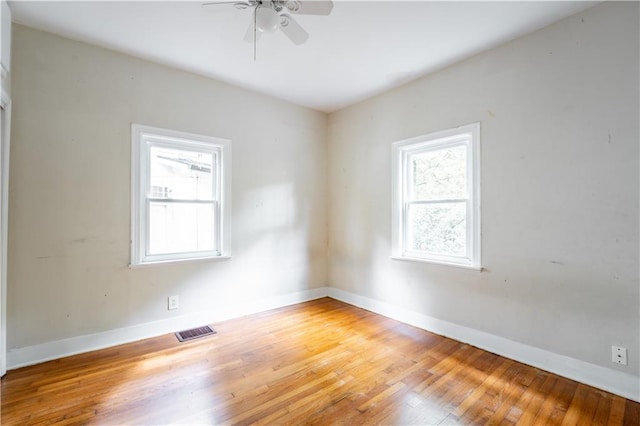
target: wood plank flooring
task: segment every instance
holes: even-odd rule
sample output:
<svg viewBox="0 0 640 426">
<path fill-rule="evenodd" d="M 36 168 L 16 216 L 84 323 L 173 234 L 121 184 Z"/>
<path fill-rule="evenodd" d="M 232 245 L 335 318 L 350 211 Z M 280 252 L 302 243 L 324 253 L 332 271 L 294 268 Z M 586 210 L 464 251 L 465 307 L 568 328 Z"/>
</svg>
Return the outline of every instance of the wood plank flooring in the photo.
<svg viewBox="0 0 640 426">
<path fill-rule="evenodd" d="M 337 424 L 350 425 L 373 424 L 471 424 L 640 425 L 640 404 L 398 322 L 328 298 L 318 300 L 215 324 L 217 335 L 179 344 L 173 334 L 10 371 L 2 380 L 1 421 L 3 425 L 131 424 L 140 425 L 173 424 Z"/>
</svg>

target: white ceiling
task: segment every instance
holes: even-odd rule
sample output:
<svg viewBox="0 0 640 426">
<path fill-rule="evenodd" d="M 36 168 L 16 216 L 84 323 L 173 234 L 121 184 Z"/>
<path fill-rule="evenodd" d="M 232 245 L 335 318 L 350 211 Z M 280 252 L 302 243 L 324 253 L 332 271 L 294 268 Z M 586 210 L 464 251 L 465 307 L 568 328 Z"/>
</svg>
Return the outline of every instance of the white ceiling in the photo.
<svg viewBox="0 0 640 426">
<path fill-rule="evenodd" d="M 280 32 L 264 35 L 257 45 L 257 61 L 253 61 L 253 45 L 242 40 L 253 16 L 249 10 L 237 10 L 231 5 L 202 6 L 200 1 L 127 1 L 10 1 L 14 22 L 91 43 L 251 89 L 304 106 L 327 112 L 334 111 L 399 85 L 564 18 L 596 4 L 588 1 L 481 2 L 429 1 L 334 1 L 334 8 L 329 16 L 295 15 L 296 20 L 311 34 L 305 44 L 296 47 Z"/>
</svg>

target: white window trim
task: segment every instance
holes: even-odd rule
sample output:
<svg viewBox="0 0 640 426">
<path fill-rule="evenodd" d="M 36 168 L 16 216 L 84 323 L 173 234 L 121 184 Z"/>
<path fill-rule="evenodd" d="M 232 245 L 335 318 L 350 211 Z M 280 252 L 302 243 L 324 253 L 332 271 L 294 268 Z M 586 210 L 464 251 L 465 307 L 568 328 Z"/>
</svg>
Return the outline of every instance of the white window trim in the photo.
<svg viewBox="0 0 640 426">
<path fill-rule="evenodd" d="M 131 260 L 130 267 L 137 267 L 179 262 L 225 259 L 231 257 L 231 141 L 224 139 L 135 124 L 131 124 L 132 151 L 131 224 Z M 164 255 L 147 256 L 145 252 L 148 245 L 148 236 L 146 230 L 148 219 L 145 194 L 148 177 L 148 146 L 151 142 L 155 147 L 164 143 L 170 146 L 181 145 L 181 149 L 193 148 L 212 152 L 219 157 L 218 164 L 218 178 L 221 183 L 218 188 L 219 212 L 219 221 L 215 222 L 219 230 L 216 244 L 219 250 L 215 252 L 201 252 L 175 253 Z"/>
<path fill-rule="evenodd" d="M 480 122 L 432 133 L 392 143 L 392 259 L 426 262 L 453 266 L 482 271 L 481 262 L 480 178 Z M 469 187 L 469 200 L 467 207 L 467 247 L 468 257 L 458 257 L 442 255 L 426 254 L 405 249 L 405 235 L 406 229 L 404 222 L 406 215 L 406 200 L 408 196 L 405 190 L 408 177 L 406 163 L 408 155 L 417 151 L 447 147 L 463 144 L 468 146 L 467 176 L 472 178 L 467 180 Z"/>
</svg>

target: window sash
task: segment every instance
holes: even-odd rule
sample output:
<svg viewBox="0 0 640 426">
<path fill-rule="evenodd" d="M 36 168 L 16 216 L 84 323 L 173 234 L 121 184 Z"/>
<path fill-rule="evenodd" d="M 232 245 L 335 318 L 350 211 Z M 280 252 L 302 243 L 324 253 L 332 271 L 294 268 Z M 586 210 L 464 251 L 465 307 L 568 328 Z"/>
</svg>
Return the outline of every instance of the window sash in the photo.
<svg viewBox="0 0 640 426">
<path fill-rule="evenodd" d="M 472 172 L 469 159 L 470 154 L 469 141 L 469 137 L 465 136 L 459 136 L 438 144 L 422 145 L 403 151 L 403 167 L 406 172 L 403 177 L 404 192 L 404 199 L 411 201 L 438 201 L 435 199 L 431 200 L 414 198 L 415 182 L 412 175 L 412 167 L 413 157 L 423 154 L 436 151 L 442 151 L 454 148 L 464 147 L 466 152 L 466 189 L 464 199 L 468 199 L 473 190 L 470 175 Z M 450 198 L 443 198 L 445 200 Z"/>
<path fill-rule="evenodd" d="M 205 153 L 212 154 L 213 158 L 212 183 L 212 195 L 210 199 L 202 198 L 166 198 L 178 201 L 194 201 L 198 200 L 211 201 L 215 201 L 220 199 L 221 189 L 221 148 L 200 142 L 181 139 L 173 139 L 163 138 L 153 135 L 144 137 L 145 144 L 144 161 L 144 170 L 145 184 L 143 182 L 144 192 L 147 198 L 150 198 L 151 192 L 151 148 L 157 147 L 197 153 Z"/>
<path fill-rule="evenodd" d="M 146 194 L 144 207 L 145 215 L 145 249 L 143 255 L 143 261 L 159 261 L 185 257 L 220 256 L 219 238 L 215 238 L 219 227 L 216 219 L 220 216 L 219 205 L 217 197 L 220 193 L 219 185 L 220 181 L 218 174 L 220 167 L 218 163 L 218 148 L 204 145 L 194 141 L 183 140 L 179 141 L 152 136 L 145 138 L 145 180 L 144 184 Z M 150 254 L 151 228 L 150 207 L 153 202 L 181 204 L 212 204 L 212 231 L 211 236 L 214 246 L 212 250 L 183 251 L 160 254 Z M 184 198 L 158 198 L 150 197 L 151 191 L 151 151 L 153 147 L 158 147 L 190 152 L 211 154 L 213 158 L 212 195 L 212 199 Z"/>
<path fill-rule="evenodd" d="M 402 229 L 403 234 L 402 243 L 403 241 L 402 253 L 408 257 L 429 258 L 437 258 L 441 260 L 450 259 L 455 259 L 471 261 L 470 254 L 472 249 L 471 244 L 470 232 L 472 232 L 472 224 L 470 219 L 471 209 L 471 202 L 467 199 L 454 199 L 456 200 L 424 201 L 418 201 L 406 202 L 402 212 L 403 216 L 402 221 L 404 225 Z M 416 250 L 409 247 L 410 240 L 409 235 L 411 230 L 409 221 L 410 209 L 412 205 L 452 204 L 460 204 L 465 203 L 465 251 L 464 255 L 447 254 L 424 250 Z"/>
<path fill-rule="evenodd" d="M 145 246 L 144 259 L 148 261 L 158 261 L 182 258 L 186 256 L 191 257 L 203 257 L 218 256 L 221 254 L 220 249 L 220 238 L 218 238 L 220 230 L 218 218 L 220 214 L 220 204 L 216 201 L 208 201 L 196 200 L 192 201 L 172 200 L 168 203 L 166 199 L 147 199 L 145 209 L 146 218 L 145 223 Z M 150 254 L 151 230 L 151 205 L 152 203 L 171 204 L 179 204 L 212 205 L 212 227 L 210 236 L 213 242 L 213 248 L 209 250 L 181 251 Z"/>
<path fill-rule="evenodd" d="M 464 136 L 453 138 L 447 142 L 431 145 L 421 146 L 405 151 L 403 164 L 405 172 L 403 176 L 403 192 L 405 200 L 402 215 L 402 252 L 404 256 L 429 259 L 448 260 L 455 259 L 459 261 L 470 262 L 472 223 L 471 218 L 472 210 L 471 201 L 469 195 L 472 190 L 472 181 L 469 177 L 471 172 L 469 157 L 469 138 Z M 417 250 L 410 247 L 409 233 L 411 232 L 409 219 L 410 209 L 412 205 L 450 204 L 465 203 L 465 255 L 460 255 L 441 253 L 425 250 Z M 413 199 L 415 180 L 412 168 L 413 157 L 428 152 L 441 151 L 462 146 L 467 150 L 466 170 L 466 198 L 418 199 Z"/>
</svg>

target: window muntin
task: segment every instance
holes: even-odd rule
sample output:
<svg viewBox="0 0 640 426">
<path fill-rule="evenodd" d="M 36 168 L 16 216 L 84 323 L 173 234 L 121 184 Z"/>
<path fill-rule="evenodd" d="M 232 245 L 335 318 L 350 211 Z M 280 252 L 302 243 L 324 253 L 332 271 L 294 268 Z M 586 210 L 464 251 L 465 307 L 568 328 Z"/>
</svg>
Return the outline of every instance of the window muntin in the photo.
<svg viewBox="0 0 640 426">
<path fill-rule="evenodd" d="M 398 142 L 393 144 L 393 227 L 392 231 L 393 257 L 442 263 L 480 269 L 479 152 L 479 123 Z"/>
<path fill-rule="evenodd" d="M 132 125 L 133 154 L 132 265 L 194 259 L 224 257 L 229 256 L 230 160 L 230 142 L 221 139 L 136 125 Z"/>
</svg>

